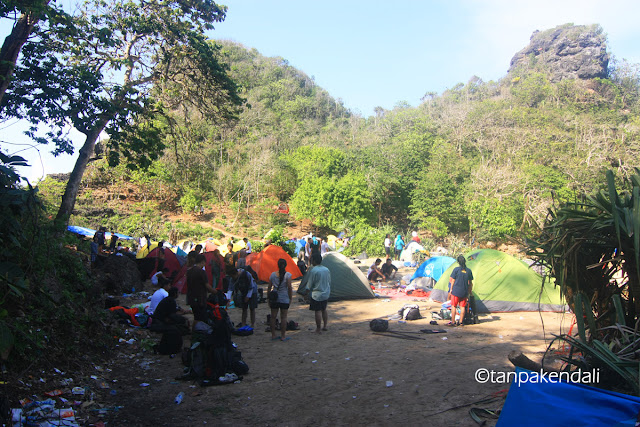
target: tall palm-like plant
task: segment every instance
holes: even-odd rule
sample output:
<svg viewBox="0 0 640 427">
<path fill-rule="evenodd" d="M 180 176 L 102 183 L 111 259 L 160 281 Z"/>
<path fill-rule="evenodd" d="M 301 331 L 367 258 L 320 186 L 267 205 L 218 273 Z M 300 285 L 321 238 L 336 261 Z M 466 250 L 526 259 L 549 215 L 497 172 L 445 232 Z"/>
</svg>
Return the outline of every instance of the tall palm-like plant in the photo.
<svg viewBox="0 0 640 427">
<path fill-rule="evenodd" d="M 640 252 L 640 169 L 636 169 L 635 174 L 623 182 L 623 188 L 618 192 L 613 172 L 607 171 L 607 189 L 594 195 L 584 197 L 582 201 L 566 204 L 550 212 L 538 242 L 528 241 L 528 254 L 547 265 L 576 317 L 579 339 L 565 335 L 559 337 L 571 345 L 573 350 L 565 359 L 568 369 L 575 367 L 603 367 L 620 375 L 636 393 L 640 394 L 640 336 L 638 329 L 640 310 L 640 286 L 638 269 Z M 585 357 L 575 357 L 576 352 Z"/>
<path fill-rule="evenodd" d="M 586 304 L 592 311 L 598 326 L 607 326 L 615 322 L 615 317 L 608 317 L 607 313 L 616 313 L 610 300 L 613 295 L 622 295 L 625 323 L 633 324 L 640 313 L 640 287 L 638 271 L 640 248 L 640 169 L 635 173 L 619 193 L 616 187 L 612 171 L 607 172 L 608 191 L 603 191 L 591 196 L 585 196 L 583 201 L 566 204 L 550 212 L 538 242 L 528 241 L 529 255 L 539 259 L 550 267 L 551 271 L 573 311 L 576 312 L 576 296 L 582 294 L 587 298 Z"/>
</svg>

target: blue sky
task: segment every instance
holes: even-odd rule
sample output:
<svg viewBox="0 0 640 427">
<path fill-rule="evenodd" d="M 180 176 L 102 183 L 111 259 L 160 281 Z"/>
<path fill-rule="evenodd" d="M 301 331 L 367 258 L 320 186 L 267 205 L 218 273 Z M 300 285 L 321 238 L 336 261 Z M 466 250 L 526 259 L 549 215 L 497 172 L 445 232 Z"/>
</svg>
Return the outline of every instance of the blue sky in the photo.
<svg viewBox="0 0 640 427">
<path fill-rule="evenodd" d="M 514 54 L 528 44 L 531 34 L 536 30 L 545 30 L 565 23 L 584 24 L 599 23 L 608 35 L 609 52 L 618 58 L 640 64 L 640 25 L 636 22 L 640 12 L 640 3 L 636 0 L 540 0 L 524 2 L 511 0 L 398 0 L 391 2 L 372 0 L 326 0 L 322 1 L 286 0 L 221 0 L 229 7 L 226 21 L 217 24 L 209 37 L 234 40 L 267 56 L 280 56 L 310 76 L 334 97 L 342 99 L 346 107 L 365 116 L 370 116 L 377 105 L 389 110 L 401 100 L 416 106 L 427 91 L 441 92 L 476 75 L 486 81 L 499 79 L 505 75 Z M 39 151 L 32 149 L 22 152 L 33 166 L 22 172 L 33 182 L 48 173 L 71 171 L 77 155 L 54 158 L 47 153 L 52 148 L 39 146 Z M 21 124 L 0 126 L 5 140 L 30 142 L 20 135 Z M 6 37 L 9 28 L 0 26 L 0 37 Z M 82 139 L 78 137 L 78 149 Z"/>
</svg>

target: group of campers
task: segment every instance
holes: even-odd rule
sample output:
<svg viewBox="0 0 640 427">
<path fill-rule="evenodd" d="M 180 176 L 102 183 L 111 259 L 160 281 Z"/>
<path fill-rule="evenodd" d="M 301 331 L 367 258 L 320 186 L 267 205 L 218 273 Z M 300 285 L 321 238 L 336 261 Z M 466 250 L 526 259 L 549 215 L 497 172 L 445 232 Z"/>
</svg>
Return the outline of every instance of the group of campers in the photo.
<svg viewBox="0 0 640 427">
<path fill-rule="evenodd" d="M 231 296 L 234 306 L 242 310 L 241 323 L 232 326 L 234 330 L 245 328 L 252 331 L 256 324 L 256 311 L 259 299 L 258 282 L 257 276 L 251 267 L 246 264 L 246 249 L 223 257 L 216 248 L 209 262 L 203 253 L 199 253 L 202 248 L 196 246 L 187 256 L 186 287 L 186 302 L 190 309 L 181 309 L 176 302 L 179 292 L 178 288 L 172 287 L 167 268 L 152 275 L 151 282 L 158 287 L 151 297 L 147 312 L 152 318 L 151 329 L 160 332 L 177 329 L 183 335 L 202 329 L 201 323 L 211 323 L 211 310 L 225 312 Z M 279 269 L 270 275 L 267 291 L 270 314 L 269 318 L 271 337 L 272 341 L 287 341 L 288 310 L 293 300 L 292 275 L 286 271 L 287 261 L 281 258 L 277 264 Z M 331 277 L 328 269 L 322 265 L 322 258 L 319 252 L 313 252 L 311 256 L 311 269 L 309 273 L 308 291 L 310 310 L 315 311 L 316 333 L 326 331 L 328 322 L 327 303 L 330 293 Z M 208 262 L 211 269 L 211 281 L 205 270 Z M 193 322 L 189 321 L 185 314 L 193 314 Z M 275 324 L 279 317 L 279 325 Z"/>
</svg>

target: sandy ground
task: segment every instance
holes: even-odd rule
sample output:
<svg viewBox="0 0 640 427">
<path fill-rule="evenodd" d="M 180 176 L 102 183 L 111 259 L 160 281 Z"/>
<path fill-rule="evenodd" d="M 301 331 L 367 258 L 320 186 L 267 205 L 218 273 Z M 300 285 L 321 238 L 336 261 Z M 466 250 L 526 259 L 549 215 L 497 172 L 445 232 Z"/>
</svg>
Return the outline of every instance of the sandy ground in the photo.
<svg viewBox="0 0 640 427">
<path fill-rule="evenodd" d="M 104 411 L 102 418 L 106 425 L 147 425 L 170 426 L 221 425 L 280 425 L 297 426 L 320 425 L 447 425 L 476 426 L 467 412 L 471 406 L 440 412 L 454 407 L 474 402 L 508 388 L 508 384 L 484 384 L 476 381 L 475 372 L 482 368 L 498 371 L 513 371 L 507 356 L 511 350 L 518 350 L 539 361 L 553 333 L 559 333 L 561 326 L 569 327 L 570 316 L 553 313 L 502 313 L 480 316 L 480 324 L 453 328 L 440 321 L 438 326 L 430 325 L 431 312 L 439 310 L 440 304 L 426 300 L 412 301 L 408 298 L 377 298 L 373 300 L 344 301 L 329 303 L 329 331 L 316 335 L 313 312 L 296 299 L 289 311 L 289 319 L 299 323 L 300 330 L 287 333 L 292 338 L 286 342 L 272 342 L 270 333 L 265 332 L 268 305 L 260 304 L 257 310 L 258 325 L 253 336 L 233 338 L 251 370 L 239 384 L 202 388 L 190 382 L 179 382 L 174 379 L 183 373 L 180 359 L 143 352 L 138 346 L 122 344 L 122 354 L 109 365 L 108 381 L 114 381 L 115 394 L 103 396 L 101 404 L 104 408 L 123 406 L 117 411 Z M 424 319 L 404 323 L 390 321 L 390 330 L 415 333 L 419 340 L 408 340 L 374 334 L 369 327 L 370 320 L 395 314 L 406 303 L 418 304 Z M 492 409 L 499 409 L 505 400 L 497 399 L 490 403 L 476 406 Z M 420 329 L 447 329 L 444 334 L 423 334 Z M 232 321 L 239 323 L 241 310 L 229 309 Z M 173 398 L 180 392 L 186 393 L 183 403 L 176 405 Z"/>
</svg>

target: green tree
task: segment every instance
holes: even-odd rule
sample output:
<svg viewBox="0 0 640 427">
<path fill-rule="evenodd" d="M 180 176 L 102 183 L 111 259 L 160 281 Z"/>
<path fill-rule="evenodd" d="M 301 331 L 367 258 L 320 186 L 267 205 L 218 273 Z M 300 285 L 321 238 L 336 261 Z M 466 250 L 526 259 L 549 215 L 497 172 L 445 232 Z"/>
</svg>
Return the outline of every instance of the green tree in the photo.
<svg viewBox="0 0 640 427">
<path fill-rule="evenodd" d="M 211 108 L 201 111 L 227 119 L 235 117 L 237 105 L 242 103 L 235 85 L 218 59 L 216 53 L 218 46 L 205 40 L 204 31 L 213 29 L 213 23 L 224 20 L 226 8 L 209 1 L 154 0 L 144 2 L 126 1 L 106 2 L 98 0 L 85 5 L 66 34 L 52 33 L 42 35 L 43 44 L 30 45 L 29 54 L 16 72 L 16 87 L 13 91 L 12 108 L 8 114 L 17 117 L 26 117 L 34 123 L 47 122 L 58 130 L 49 136 L 55 140 L 60 151 L 71 151 L 72 147 L 63 135 L 64 126 L 71 125 L 86 136 L 68 183 L 57 216 L 58 220 L 67 221 L 75 203 L 81 179 L 100 135 L 104 130 L 112 136 L 111 143 L 131 141 L 132 134 L 140 135 L 132 146 L 153 160 L 163 148 L 156 136 L 154 116 L 163 107 L 152 104 L 149 95 L 153 85 L 172 81 L 183 86 L 198 85 L 202 99 L 212 96 Z"/>
</svg>

